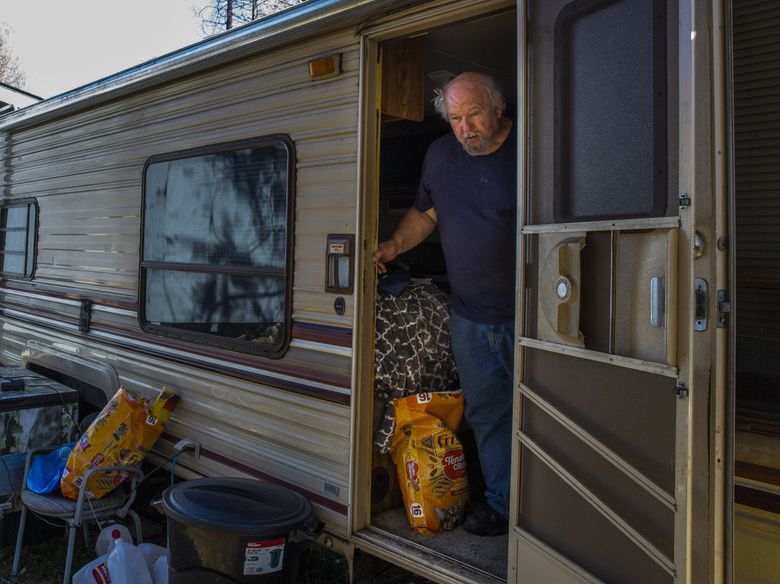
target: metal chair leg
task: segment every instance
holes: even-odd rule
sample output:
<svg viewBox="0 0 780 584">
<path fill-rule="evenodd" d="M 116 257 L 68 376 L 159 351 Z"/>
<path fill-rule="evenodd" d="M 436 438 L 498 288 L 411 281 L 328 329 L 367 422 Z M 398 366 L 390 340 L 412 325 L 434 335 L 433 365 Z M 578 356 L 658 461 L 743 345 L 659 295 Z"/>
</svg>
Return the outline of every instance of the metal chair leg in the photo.
<svg viewBox="0 0 780 584">
<path fill-rule="evenodd" d="M 63 580 L 63 584 L 70 584 L 75 539 L 77 526 L 72 524 L 69 527 L 68 544 L 65 569 Z"/>
<path fill-rule="evenodd" d="M 12 567 L 12 576 L 17 576 L 19 567 L 21 550 L 23 545 L 24 535 L 27 513 L 27 507 L 22 504 L 16 545 Z"/>
</svg>

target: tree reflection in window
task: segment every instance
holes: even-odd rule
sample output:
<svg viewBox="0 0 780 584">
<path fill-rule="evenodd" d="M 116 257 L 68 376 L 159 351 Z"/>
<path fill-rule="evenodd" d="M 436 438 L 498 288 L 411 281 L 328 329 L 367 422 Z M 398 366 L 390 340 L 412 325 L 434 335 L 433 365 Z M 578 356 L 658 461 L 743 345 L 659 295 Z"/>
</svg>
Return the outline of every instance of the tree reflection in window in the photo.
<svg viewBox="0 0 780 584">
<path fill-rule="evenodd" d="M 293 154 L 291 141 L 284 139 L 274 139 L 257 143 L 236 145 L 150 159 L 145 172 L 144 227 L 142 264 L 142 323 L 161 332 L 178 336 L 207 335 L 228 341 L 230 346 L 253 345 L 252 349 L 279 351 L 287 335 L 290 260 L 288 247 L 290 214 L 289 171 Z"/>
</svg>

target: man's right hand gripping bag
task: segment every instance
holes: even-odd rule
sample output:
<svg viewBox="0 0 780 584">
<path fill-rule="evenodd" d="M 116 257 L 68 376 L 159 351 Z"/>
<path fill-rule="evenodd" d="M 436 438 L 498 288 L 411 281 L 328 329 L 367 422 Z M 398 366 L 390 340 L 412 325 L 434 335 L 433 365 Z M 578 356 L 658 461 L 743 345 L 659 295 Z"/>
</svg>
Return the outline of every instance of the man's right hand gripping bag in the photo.
<svg viewBox="0 0 780 584">
<path fill-rule="evenodd" d="M 465 458 L 462 446 L 454 433 L 460 423 L 463 413 L 463 397 L 461 392 L 441 392 L 437 393 L 421 393 L 394 401 L 397 422 L 391 454 L 397 470 L 407 516 L 410 526 L 423 535 L 430 535 L 439 531 L 453 529 L 462 521 L 465 507 L 468 501 L 468 481 Z"/>
</svg>

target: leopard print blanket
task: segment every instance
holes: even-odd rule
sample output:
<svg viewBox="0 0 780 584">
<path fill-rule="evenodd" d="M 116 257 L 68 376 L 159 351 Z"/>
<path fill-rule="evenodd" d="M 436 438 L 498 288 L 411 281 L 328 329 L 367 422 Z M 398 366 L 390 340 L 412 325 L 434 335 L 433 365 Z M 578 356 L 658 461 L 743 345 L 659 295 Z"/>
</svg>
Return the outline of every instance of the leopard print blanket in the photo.
<svg viewBox="0 0 780 584">
<path fill-rule="evenodd" d="M 450 346 L 450 324 L 449 297 L 433 284 L 412 284 L 398 297 L 380 290 L 377 297 L 375 349 L 374 424 L 374 448 L 382 453 L 389 452 L 395 424 L 394 399 L 422 392 L 451 390 L 458 388 L 458 377 Z"/>
</svg>

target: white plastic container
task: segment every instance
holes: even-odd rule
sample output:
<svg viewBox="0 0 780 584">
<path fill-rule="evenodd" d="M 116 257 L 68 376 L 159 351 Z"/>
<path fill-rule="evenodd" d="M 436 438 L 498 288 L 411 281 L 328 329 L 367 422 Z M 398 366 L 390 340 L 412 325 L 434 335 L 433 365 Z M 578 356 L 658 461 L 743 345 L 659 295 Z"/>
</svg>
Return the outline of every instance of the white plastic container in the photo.
<svg viewBox="0 0 780 584">
<path fill-rule="evenodd" d="M 110 548 L 107 554 L 103 554 L 80 569 L 72 578 L 72 584 L 167 584 L 167 562 L 168 552 L 166 548 L 152 544 L 143 544 L 136 546 L 119 536 L 110 540 Z"/>
<path fill-rule="evenodd" d="M 126 542 L 122 539 L 116 539 L 113 546 L 106 559 L 106 563 L 109 571 L 111 584 L 153 584 L 152 577 L 147 566 L 145 558 L 139 549 L 131 543 Z"/>
<path fill-rule="evenodd" d="M 115 540 L 121 539 L 129 543 L 133 543 L 132 537 L 127 527 L 118 523 L 114 523 L 103 528 L 97 538 L 95 549 L 98 556 L 108 554 L 112 547 Z"/>
<path fill-rule="evenodd" d="M 102 555 L 84 566 L 74 574 L 71 580 L 72 584 L 97 584 L 110 583 L 111 581 L 106 561 L 107 555 Z"/>
</svg>

